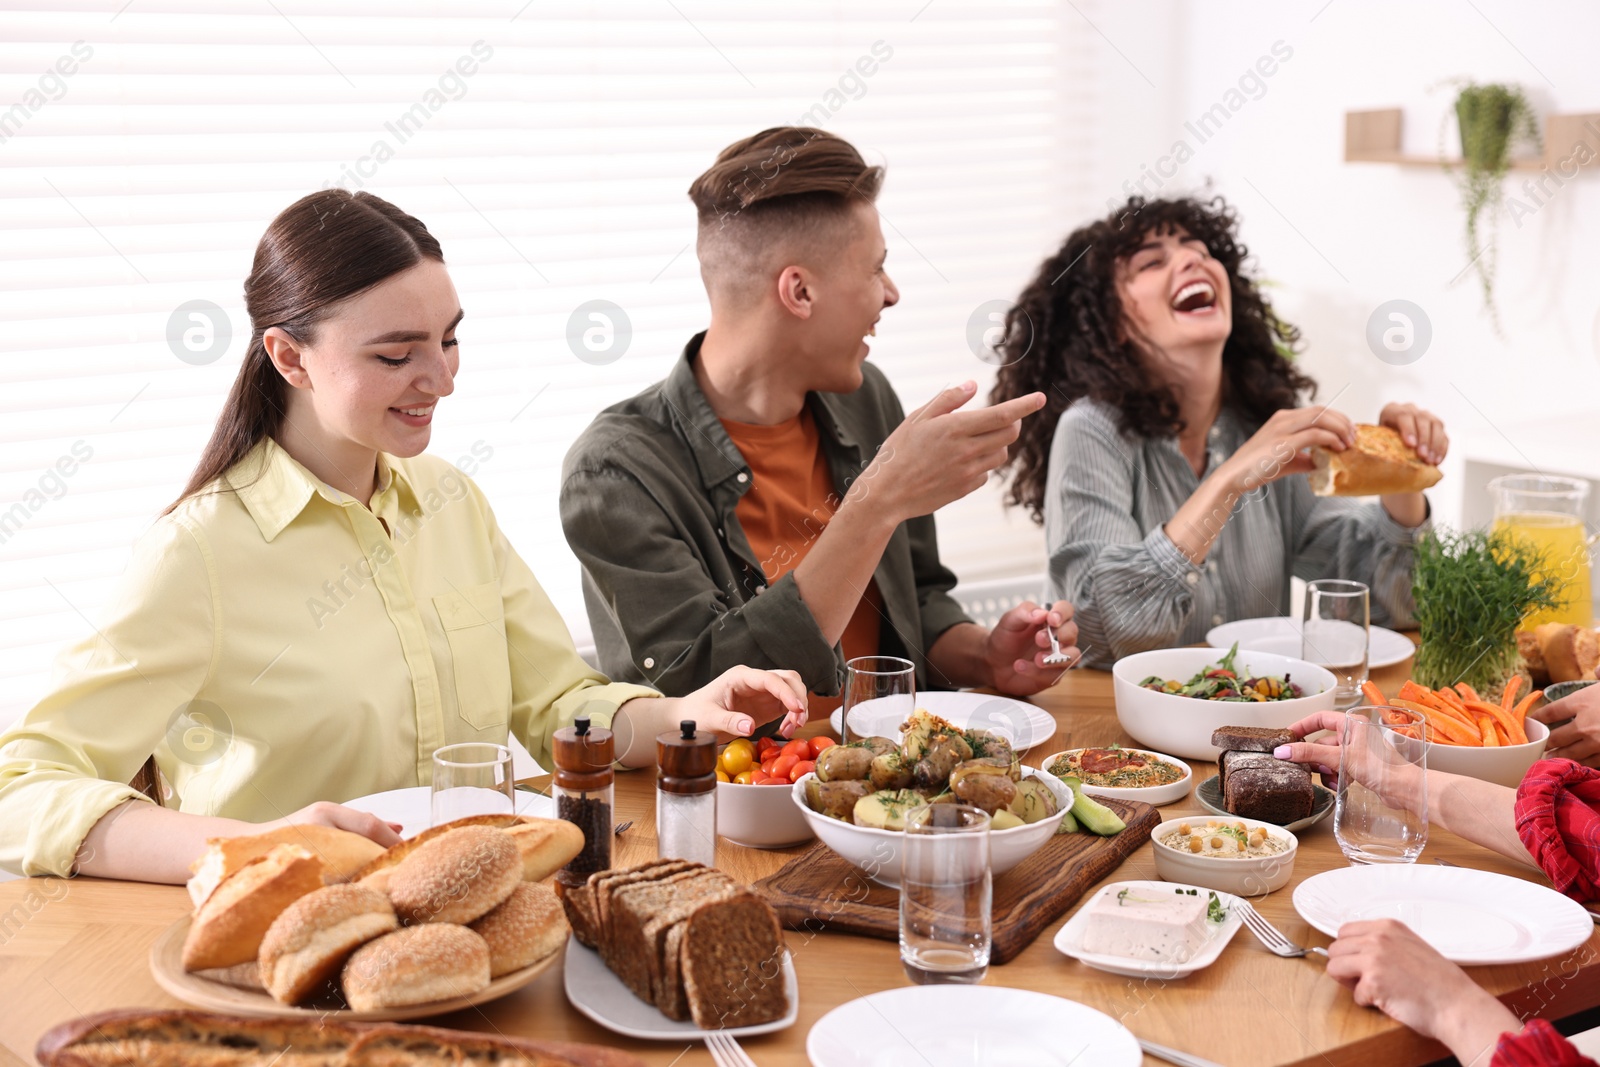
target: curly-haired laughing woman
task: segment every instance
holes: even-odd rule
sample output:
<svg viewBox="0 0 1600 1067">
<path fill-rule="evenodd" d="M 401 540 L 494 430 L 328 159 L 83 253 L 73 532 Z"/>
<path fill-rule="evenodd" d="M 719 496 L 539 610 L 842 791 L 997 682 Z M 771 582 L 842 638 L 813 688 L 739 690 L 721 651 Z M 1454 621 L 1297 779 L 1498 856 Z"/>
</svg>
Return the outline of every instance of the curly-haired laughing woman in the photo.
<svg viewBox="0 0 1600 1067">
<path fill-rule="evenodd" d="M 1429 512 L 1422 493 L 1382 497 L 1380 503 L 1314 497 L 1305 478 L 1313 445 L 1341 451 L 1354 440 L 1354 423 L 1336 410 L 1300 406 L 1316 386 L 1290 359 L 1299 331 L 1278 319 L 1249 273 L 1235 215 L 1220 201 L 1132 199 L 1120 212 L 1076 230 L 1042 266 L 1009 315 L 993 403 L 1039 390 L 1049 398 L 1045 410 L 1025 424 L 1010 457 L 1010 502 L 1025 506 L 1047 532 L 1048 597 L 1073 601 L 1086 663 L 1103 667 L 1135 651 L 1199 642 L 1209 628 L 1232 619 L 1288 614 L 1290 576 L 1355 578 L 1371 586 L 1373 622 L 1402 624 L 1409 618 L 1412 545 Z M 1410 404 L 1389 404 L 1379 416 L 1431 463 L 1443 459 L 1448 443 L 1441 420 Z"/>
</svg>

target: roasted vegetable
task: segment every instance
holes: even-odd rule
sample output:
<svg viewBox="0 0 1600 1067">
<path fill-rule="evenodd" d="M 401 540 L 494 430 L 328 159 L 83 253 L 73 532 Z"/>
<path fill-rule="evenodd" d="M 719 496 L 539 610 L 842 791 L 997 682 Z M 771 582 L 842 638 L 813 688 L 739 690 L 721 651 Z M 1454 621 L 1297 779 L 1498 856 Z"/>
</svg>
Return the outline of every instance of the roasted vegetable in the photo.
<svg viewBox="0 0 1600 1067">
<path fill-rule="evenodd" d="M 996 831 L 1015 828 L 1025 825 L 1022 819 L 1008 809 L 1001 809 L 991 814 L 990 829 Z"/>
<path fill-rule="evenodd" d="M 869 776 L 873 790 L 897 790 L 911 787 L 913 779 L 913 768 L 898 751 L 878 755 L 871 762 Z"/>
<path fill-rule="evenodd" d="M 1045 820 L 1059 813 L 1059 802 L 1047 785 L 1036 778 L 1027 778 L 1016 784 L 1016 798 L 1008 805 L 1008 809 L 1025 823 L 1030 824 Z"/>
<path fill-rule="evenodd" d="M 904 829 L 906 814 L 928 802 L 922 795 L 911 790 L 886 790 L 873 793 L 858 800 L 853 807 L 853 822 L 857 825 L 899 831 Z"/>
<path fill-rule="evenodd" d="M 888 753 L 900 751 L 900 745 L 892 739 L 880 736 L 871 736 L 852 742 L 850 746 L 864 748 L 871 752 L 874 757 Z"/>
<path fill-rule="evenodd" d="M 972 751 L 974 758 L 995 759 L 1008 763 L 1019 763 L 1011 743 L 1004 737 L 983 729 L 973 729 L 964 732 L 964 737 Z"/>
<path fill-rule="evenodd" d="M 915 785 L 925 788 L 942 788 L 952 772 L 962 763 L 972 758 L 971 748 L 959 733 L 934 736 L 920 759 L 916 760 L 913 769 L 913 780 Z"/>
<path fill-rule="evenodd" d="M 848 822 L 852 821 L 855 804 L 873 790 L 866 780 L 851 780 L 823 782 L 813 778 L 807 781 L 806 800 L 808 807 L 826 816 Z"/>
<path fill-rule="evenodd" d="M 950 788 L 957 798 L 992 815 L 999 809 L 1008 808 L 1017 797 L 1017 785 L 1012 781 L 1004 767 L 997 767 L 985 761 L 969 761 L 956 768 L 950 775 Z"/>
<path fill-rule="evenodd" d="M 823 750 L 816 760 L 816 771 L 818 778 L 825 782 L 867 779 L 874 756 L 869 749 L 853 745 L 835 745 Z"/>
</svg>

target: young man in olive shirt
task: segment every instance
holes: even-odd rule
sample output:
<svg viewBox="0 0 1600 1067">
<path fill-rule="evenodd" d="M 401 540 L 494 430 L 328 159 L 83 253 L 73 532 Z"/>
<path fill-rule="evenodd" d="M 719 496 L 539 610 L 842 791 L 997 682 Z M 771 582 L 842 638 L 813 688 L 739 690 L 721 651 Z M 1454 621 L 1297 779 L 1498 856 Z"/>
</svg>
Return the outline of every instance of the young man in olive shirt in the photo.
<svg viewBox="0 0 1600 1067">
<path fill-rule="evenodd" d="M 1051 625 L 1069 656 L 1076 656 L 1070 603 L 1015 608 L 991 632 L 970 621 L 949 594 L 957 578 L 939 562 L 933 512 L 983 485 L 1017 435 L 1019 420 L 1043 406 L 1039 393 L 992 408 L 961 411 L 977 390 L 972 381 L 945 390 L 907 419 L 862 340 L 899 295 L 884 269 L 885 244 L 873 203 L 883 176 L 846 142 L 819 129 L 779 127 L 736 142 L 689 189 L 700 215 L 698 253 L 712 308 L 711 326 L 692 339 L 667 379 L 601 414 L 570 449 L 562 476 L 561 513 L 567 540 L 585 567 L 584 591 L 603 670 L 615 680 L 646 682 L 668 693 L 691 690 L 731 664 L 795 669 L 813 694 L 837 694 L 844 669 L 839 643 L 864 603 L 878 613 L 878 652 L 915 662 L 919 689 L 983 686 L 1025 696 L 1051 685 L 1062 669 L 1043 665 Z M 738 519 L 741 499 L 753 489 L 752 466 L 729 438 L 728 423 L 771 428 L 798 418 L 810 419 L 836 493 L 824 507 L 788 521 L 794 536 L 757 554 Z"/>
</svg>

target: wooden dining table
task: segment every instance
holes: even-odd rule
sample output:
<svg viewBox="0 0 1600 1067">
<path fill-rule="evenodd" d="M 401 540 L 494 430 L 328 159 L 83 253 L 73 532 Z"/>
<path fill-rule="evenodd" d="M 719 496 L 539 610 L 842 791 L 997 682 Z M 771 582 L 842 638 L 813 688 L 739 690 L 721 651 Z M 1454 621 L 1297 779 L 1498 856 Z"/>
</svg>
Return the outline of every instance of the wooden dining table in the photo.
<svg viewBox="0 0 1600 1067">
<path fill-rule="evenodd" d="M 1447 1051 L 1368 1008 L 1357 1007 L 1347 989 L 1326 976 L 1320 958 L 1277 958 L 1242 929 L 1214 964 L 1182 980 L 1132 979 L 1101 972 L 1060 954 L 1051 943 L 1056 924 L 1011 962 L 990 968 L 984 984 L 1040 991 L 1082 1003 L 1116 1018 L 1138 1037 L 1234 1067 L 1301 1064 L 1410 1067 L 1445 1058 Z M 73 880 L 26 879 L 0 883 L 0 1064 L 31 1063 L 35 1042 L 51 1025 L 84 1014 L 118 1007 L 181 1008 L 150 976 L 148 953 L 159 933 L 190 910 L 184 888 L 78 878 Z M 807 1034 L 823 1014 L 857 997 L 909 985 L 894 942 L 828 932 L 787 934 L 799 983 L 799 1020 L 787 1030 L 741 1042 L 760 1067 L 803 1067 Z M 560 968 L 551 968 L 527 987 L 503 999 L 433 1020 L 437 1025 L 513 1035 L 604 1044 L 630 1050 L 650 1065 L 692 1067 L 713 1063 L 705 1047 L 685 1042 L 643 1042 L 620 1037 L 589 1021 L 566 1001 Z M 1471 976 L 1518 1013 L 1557 1020 L 1600 1005 L 1600 935 L 1565 957 L 1524 964 L 1470 968 Z M 1057 721 L 1053 740 L 1026 753 L 1026 763 L 1065 748 L 1135 742 L 1117 723 L 1110 673 L 1085 669 L 1068 672 L 1059 684 L 1033 699 Z M 1311 875 L 1347 865 L 1334 839 L 1331 818 L 1303 831 L 1290 885 L 1254 902 L 1263 915 L 1301 945 L 1326 945 L 1330 940 L 1300 919 L 1291 902 L 1292 889 Z M 655 857 L 653 775 L 647 771 L 618 774 L 615 818 L 634 822 L 617 840 L 614 863 L 629 865 Z M 1433 827 L 1421 863 L 1444 861 L 1547 884 L 1540 873 Z M 722 841 L 716 863 L 737 879 L 752 882 L 770 874 L 806 849 L 753 850 Z M 1157 878 L 1147 840 L 1106 881 Z M 1372 672 L 1375 681 L 1391 693 L 1408 674 L 1408 663 Z M 1192 795 L 1162 809 L 1166 817 L 1204 812 Z M 1214 774 L 1214 764 L 1194 763 L 1196 784 Z"/>
</svg>

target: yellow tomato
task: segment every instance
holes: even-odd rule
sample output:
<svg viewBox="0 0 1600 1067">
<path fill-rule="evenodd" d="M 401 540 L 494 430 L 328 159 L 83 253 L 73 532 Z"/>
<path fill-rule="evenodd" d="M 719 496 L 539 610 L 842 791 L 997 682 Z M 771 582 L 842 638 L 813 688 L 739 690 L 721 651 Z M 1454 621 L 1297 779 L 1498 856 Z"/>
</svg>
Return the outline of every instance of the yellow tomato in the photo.
<svg viewBox="0 0 1600 1067">
<path fill-rule="evenodd" d="M 748 769 L 735 775 L 733 780 L 735 784 L 748 785 L 752 785 L 752 772 Z"/>
<path fill-rule="evenodd" d="M 732 778 L 750 769 L 754 761 L 754 749 L 748 740 L 740 738 L 729 743 L 719 757 L 719 763 L 722 770 Z"/>
<path fill-rule="evenodd" d="M 731 780 L 727 773 L 719 767 L 715 772 L 717 780 L 724 783 L 731 782 Z"/>
</svg>

